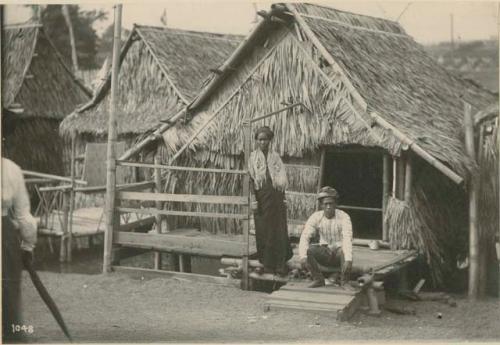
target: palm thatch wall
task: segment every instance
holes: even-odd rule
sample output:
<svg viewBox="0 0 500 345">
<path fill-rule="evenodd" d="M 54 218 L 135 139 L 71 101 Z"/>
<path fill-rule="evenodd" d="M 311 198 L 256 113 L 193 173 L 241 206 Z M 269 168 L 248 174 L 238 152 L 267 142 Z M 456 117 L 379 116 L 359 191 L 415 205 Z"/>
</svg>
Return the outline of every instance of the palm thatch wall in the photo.
<svg viewBox="0 0 500 345">
<path fill-rule="evenodd" d="M 45 34 L 41 26 L 32 25 L 7 27 L 2 29 L 2 74 L 2 94 L 4 113 L 2 120 L 3 130 L 2 137 L 4 146 L 3 153 L 17 163 L 24 169 L 29 169 L 57 174 L 62 174 L 63 158 L 62 141 L 58 134 L 58 125 L 65 116 L 78 105 L 88 101 L 90 93 L 82 84 L 77 81 L 70 71 L 64 64 L 57 51 Z"/>
<path fill-rule="evenodd" d="M 29 170 L 59 175 L 64 173 L 62 162 L 63 152 L 62 153 L 63 142 L 58 133 L 59 122 L 57 119 L 35 118 L 19 118 L 14 114 L 4 111 L 2 118 L 2 156 L 11 158 L 13 160 L 24 169 Z"/>
<path fill-rule="evenodd" d="M 272 10 L 268 19 L 246 40 L 246 44 L 230 58 L 230 67 L 219 76 L 221 81 L 203 91 L 204 101 L 196 103 L 196 108 L 188 108 L 188 123 L 179 123 L 163 133 L 164 153 L 167 162 L 204 125 L 211 120 L 178 159 L 177 164 L 230 169 L 243 169 L 243 122 L 281 108 L 288 104 L 302 102 L 306 107 L 297 107 L 254 124 L 254 128 L 266 124 L 276 133 L 272 145 L 287 162 L 300 160 L 309 168 L 290 167 L 287 171 L 292 182 L 288 196 L 288 218 L 305 219 L 315 209 L 315 197 L 309 194 L 317 191 L 319 172 L 319 148 L 325 146 L 358 145 L 381 148 L 395 157 L 412 157 L 415 166 L 413 191 L 409 202 L 391 199 L 385 216 L 388 221 L 393 248 L 415 248 L 422 252 L 433 269 L 435 282 L 441 282 L 447 268 L 454 265 L 460 246 L 452 243 L 449 238 L 460 238 L 464 233 L 463 207 L 465 200 L 463 191 L 425 161 L 413 156 L 393 133 L 372 123 L 368 114 L 374 111 L 435 157 L 463 176 L 472 164 L 466 160 L 461 139 L 462 97 L 478 108 L 494 99 L 493 94 L 447 73 L 395 22 L 343 12 L 315 5 L 292 4 L 285 10 Z M 231 181 L 222 176 L 198 177 L 176 174 L 176 178 L 168 177 L 165 190 L 184 194 L 193 191 L 192 181 L 203 181 L 196 184 L 196 193 L 241 195 L 241 181 Z M 307 29 L 311 30 L 337 65 L 331 65 L 317 45 L 307 34 Z M 226 232 L 234 231 L 219 224 L 211 224 L 203 229 Z M 367 103 L 367 109 L 360 106 L 359 97 Z M 306 156 L 315 157 L 313 164 L 308 164 Z M 300 14 L 294 15 L 289 8 L 297 10 Z M 305 24 L 298 20 L 300 15 Z"/>
</svg>

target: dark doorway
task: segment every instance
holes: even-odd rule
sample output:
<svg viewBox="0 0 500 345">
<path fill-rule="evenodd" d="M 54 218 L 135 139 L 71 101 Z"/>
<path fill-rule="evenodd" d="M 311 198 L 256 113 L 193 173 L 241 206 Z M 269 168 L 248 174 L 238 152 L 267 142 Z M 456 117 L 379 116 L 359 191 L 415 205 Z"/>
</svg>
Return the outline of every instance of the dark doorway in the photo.
<svg viewBox="0 0 500 345">
<path fill-rule="evenodd" d="M 340 196 L 339 204 L 347 208 L 339 207 L 348 213 L 352 220 L 354 237 L 358 238 L 373 239 L 382 239 L 382 196 L 383 156 L 381 150 L 355 146 L 340 148 L 327 148 L 325 157 L 323 185 L 328 185 L 333 187 L 339 192 Z M 350 207 L 376 209 L 378 210 L 358 209 L 348 208 Z"/>
</svg>

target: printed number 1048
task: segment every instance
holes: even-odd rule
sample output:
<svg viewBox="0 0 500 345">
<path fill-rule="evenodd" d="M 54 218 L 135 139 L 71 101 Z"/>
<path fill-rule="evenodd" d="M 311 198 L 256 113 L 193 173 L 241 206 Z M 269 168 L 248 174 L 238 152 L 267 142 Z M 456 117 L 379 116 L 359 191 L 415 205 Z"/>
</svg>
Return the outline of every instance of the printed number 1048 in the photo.
<svg viewBox="0 0 500 345">
<path fill-rule="evenodd" d="M 21 332 L 28 333 L 30 334 L 34 332 L 34 327 L 31 325 L 19 325 L 11 324 L 12 328 L 12 332 L 15 333 Z"/>
</svg>

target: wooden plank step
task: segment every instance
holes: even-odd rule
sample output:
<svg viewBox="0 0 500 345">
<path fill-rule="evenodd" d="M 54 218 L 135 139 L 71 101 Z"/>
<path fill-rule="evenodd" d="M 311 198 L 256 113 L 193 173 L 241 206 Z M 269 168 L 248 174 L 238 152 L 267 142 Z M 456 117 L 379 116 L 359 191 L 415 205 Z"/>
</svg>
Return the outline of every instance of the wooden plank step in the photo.
<svg viewBox="0 0 500 345">
<path fill-rule="evenodd" d="M 355 296 L 331 294 L 309 293 L 293 291 L 281 290 L 277 291 L 272 293 L 268 298 L 268 300 L 285 300 L 305 302 L 320 303 L 336 305 L 343 307 L 350 303 Z"/>
<path fill-rule="evenodd" d="M 319 293 L 323 294 L 324 293 L 329 294 L 346 295 L 353 296 L 360 292 L 360 290 L 350 291 L 352 290 L 346 290 L 340 287 L 328 286 L 321 287 L 315 288 L 308 288 L 307 286 L 311 282 L 291 282 L 281 287 L 280 290 L 299 291 L 310 293 Z"/>
<path fill-rule="evenodd" d="M 332 305 L 326 305 L 318 303 L 314 304 L 305 302 L 281 301 L 266 301 L 265 306 L 266 310 L 285 310 L 290 309 L 303 311 L 310 312 L 325 312 L 331 315 L 338 315 L 342 308 Z"/>
</svg>

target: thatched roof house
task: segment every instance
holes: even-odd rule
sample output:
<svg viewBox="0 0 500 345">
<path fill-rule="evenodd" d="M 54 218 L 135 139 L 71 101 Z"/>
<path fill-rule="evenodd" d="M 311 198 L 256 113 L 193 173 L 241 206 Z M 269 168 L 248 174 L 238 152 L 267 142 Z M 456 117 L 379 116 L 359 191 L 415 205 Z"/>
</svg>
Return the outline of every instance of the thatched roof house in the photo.
<svg viewBox="0 0 500 345">
<path fill-rule="evenodd" d="M 243 123 L 247 120 L 281 109 L 288 104 L 299 103 L 304 104 L 256 123 L 252 126 L 269 125 L 274 131 L 273 147 L 284 158 L 291 184 L 287 193 L 289 219 L 305 221 L 315 208 L 314 194 L 320 185 L 332 185 L 340 191 L 341 201 L 353 219 L 355 237 L 386 238 L 394 248 L 414 247 L 425 253 L 429 262 L 438 268 L 444 261 L 453 266 L 457 250 L 449 239 L 464 230 L 462 219 L 464 206 L 463 189 L 457 185 L 465 176 L 470 163 L 466 160 L 461 139 L 463 99 L 478 109 L 495 100 L 493 95 L 477 86 L 451 75 L 443 68 L 395 22 L 341 11 L 317 5 L 295 3 L 274 5 L 252 32 L 230 57 L 193 102 L 185 108 L 187 120 L 170 127 L 163 125 L 164 155 L 170 159 L 183 145 L 190 144 L 177 160 L 178 165 L 213 166 L 223 168 L 243 168 Z M 187 172 L 168 179 L 166 189 L 180 193 L 241 194 L 241 180 L 230 174 L 226 176 L 196 176 L 197 184 L 186 183 L 195 176 Z M 225 231 L 234 231 L 234 225 L 217 221 L 217 229 L 228 225 Z M 201 132 L 191 144 L 192 135 L 202 128 Z M 394 157 L 394 170 L 391 162 L 385 157 Z M 203 220 L 202 227 L 211 226 Z"/>
<path fill-rule="evenodd" d="M 121 51 L 120 58 L 119 99 L 118 104 L 119 114 L 117 132 L 119 136 L 142 134 L 153 127 L 167 116 L 186 106 L 199 91 L 203 85 L 204 80 L 211 74 L 211 69 L 216 69 L 234 49 L 243 38 L 239 36 L 189 31 L 169 28 L 135 25 Z M 79 134 L 101 136 L 107 133 L 111 76 L 109 72 L 107 77 L 97 89 L 93 98 L 89 103 L 75 110 L 61 125 L 61 132 L 68 135 L 73 129 Z"/>
<path fill-rule="evenodd" d="M 241 36 L 189 31 L 162 27 L 135 25 L 121 50 L 120 57 L 119 97 L 118 104 L 117 131 L 118 139 L 122 144 L 119 150 L 127 148 L 159 122 L 171 114 L 185 107 L 200 90 L 204 81 L 227 57 L 241 41 Z M 76 135 L 77 154 L 82 157 L 88 143 L 104 143 L 106 139 L 110 103 L 111 71 L 109 70 L 105 78 L 95 91 L 94 97 L 82 107 L 76 109 L 61 123 L 60 131 L 66 138 L 74 131 Z M 140 178 L 133 169 L 123 176 L 127 182 Z M 104 185 L 105 178 L 104 169 L 99 169 L 99 179 Z M 104 163 L 101 161 L 88 163 L 94 166 Z M 77 165 L 77 171 L 82 171 L 81 166 Z"/>
<path fill-rule="evenodd" d="M 62 173 L 62 145 L 58 133 L 59 122 L 78 105 L 88 101 L 91 95 L 89 91 L 75 78 L 40 25 L 20 25 L 2 28 L 2 108 L 3 112 L 2 121 L 3 154 L 15 161 L 24 169 L 55 173 Z"/>
</svg>

